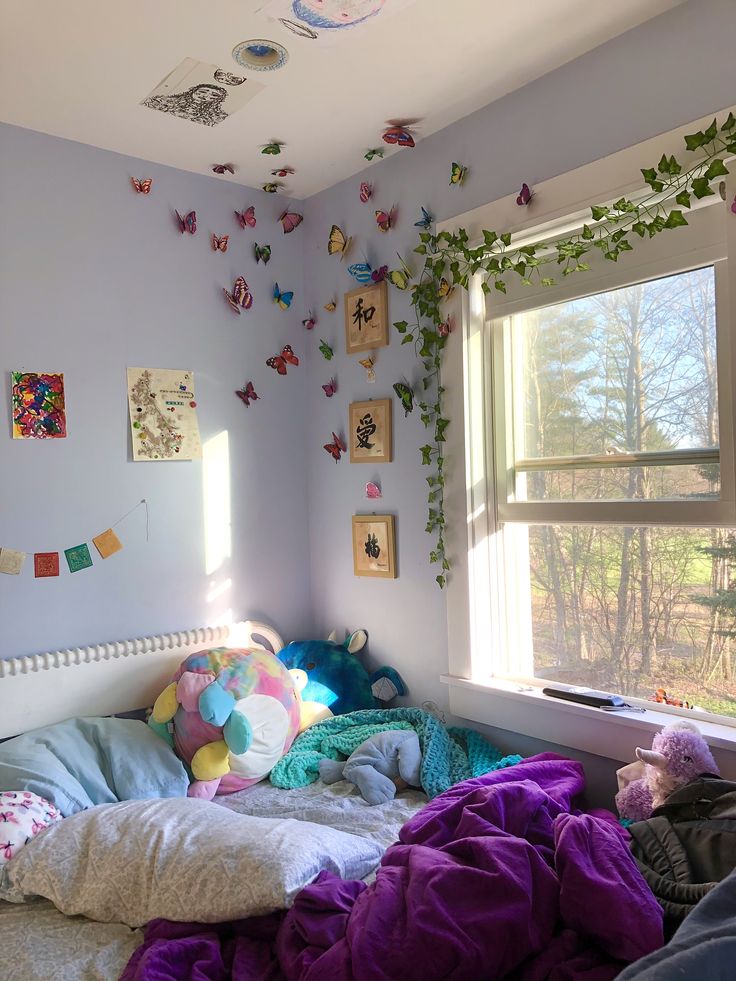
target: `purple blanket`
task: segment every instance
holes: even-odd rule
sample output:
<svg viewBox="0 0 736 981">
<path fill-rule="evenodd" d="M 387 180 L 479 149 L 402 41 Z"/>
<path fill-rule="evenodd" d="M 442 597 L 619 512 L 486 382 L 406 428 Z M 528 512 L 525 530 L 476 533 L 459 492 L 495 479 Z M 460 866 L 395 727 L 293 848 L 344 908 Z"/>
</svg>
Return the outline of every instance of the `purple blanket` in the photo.
<svg viewBox="0 0 736 981">
<path fill-rule="evenodd" d="M 576 813 L 572 803 L 585 785 L 580 763 L 544 753 L 515 766 L 460 783 L 432 801 L 401 829 L 400 841 L 386 852 L 374 883 L 345 882 L 326 872 L 300 893 L 289 912 L 213 926 L 155 921 L 148 925 L 144 943 L 132 957 L 120 981 L 381 981 L 483 981 L 508 978 L 517 981 L 611 981 L 625 965 L 662 946 L 662 913 L 628 851 L 624 833 L 610 816 Z"/>
</svg>

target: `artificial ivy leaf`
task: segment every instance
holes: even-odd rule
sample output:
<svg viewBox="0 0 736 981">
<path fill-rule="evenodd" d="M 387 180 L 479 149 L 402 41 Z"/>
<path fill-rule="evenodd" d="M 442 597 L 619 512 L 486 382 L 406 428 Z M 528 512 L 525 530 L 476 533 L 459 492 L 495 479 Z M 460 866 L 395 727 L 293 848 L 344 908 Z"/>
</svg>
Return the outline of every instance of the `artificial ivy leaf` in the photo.
<svg viewBox="0 0 736 981">
<path fill-rule="evenodd" d="M 651 185 L 653 182 L 657 182 L 657 171 L 653 168 L 645 168 L 640 170 L 642 174 L 646 183 Z"/>
<path fill-rule="evenodd" d="M 545 277 L 541 279 L 541 285 L 545 287 L 554 286 L 555 282 L 554 278 L 549 277 Z"/>
<path fill-rule="evenodd" d="M 446 580 L 445 576 L 441 575 L 437 575 L 439 576 L 436 576 L 436 581 L 438 584 L 440 588 L 444 588 L 445 584 L 446 584 Z"/>
<path fill-rule="evenodd" d="M 588 263 L 584 262 L 579 262 L 576 267 L 576 271 L 587 271 L 590 269 L 590 265 Z"/>
<path fill-rule="evenodd" d="M 706 196 L 713 195 L 714 191 L 710 188 L 708 179 L 705 177 L 699 177 L 693 179 L 691 183 L 692 188 L 692 192 L 696 198 L 701 199 Z"/>
<path fill-rule="evenodd" d="M 623 239 L 618 242 L 618 251 L 632 251 L 633 248 L 627 239 Z"/>
<path fill-rule="evenodd" d="M 730 112 L 725 122 L 721 126 L 721 131 L 727 132 L 736 127 L 736 117 L 732 114 L 734 113 Z"/>
<path fill-rule="evenodd" d="M 720 176 L 726 176 L 730 173 L 725 166 L 722 159 L 714 159 L 710 164 L 707 169 L 704 176 L 707 180 L 712 180 Z"/>
<path fill-rule="evenodd" d="M 688 223 L 681 211 L 677 210 L 670 211 L 670 213 L 663 227 L 670 229 L 687 225 Z"/>
<path fill-rule="evenodd" d="M 444 433 L 450 422 L 448 419 L 438 418 L 436 422 L 435 438 L 437 442 L 441 442 L 445 441 Z"/>
<path fill-rule="evenodd" d="M 590 240 L 594 238 L 594 232 L 587 224 L 583 226 L 581 235 L 584 240 Z"/>
<path fill-rule="evenodd" d="M 511 242 L 511 233 L 507 232 L 500 235 L 500 239 L 504 246 L 508 247 Z"/>
<path fill-rule="evenodd" d="M 599 221 L 604 219 L 608 217 L 609 213 L 608 208 L 600 206 L 591 206 L 591 214 L 594 221 Z"/>
<path fill-rule="evenodd" d="M 643 238 L 646 233 L 647 229 L 645 223 L 638 221 L 632 225 L 632 231 L 638 235 Z"/>
<path fill-rule="evenodd" d="M 622 197 L 611 206 L 613 210 L 623 213 L 629 213 L 636 210 L 636 206 L 629 200 L 623 197 Z"/>
<path fill-rule="evenodd" d="M 422 465 L 431 465 L 431 456 L 433 448 L 428 444 L 420 448 L 420 451 L 422 455 Z"/>
<path fill-rule="evenodd" d="M 717 120 L 714 118 L 710 126 L 703 132 L 707 142 L 710 142 L 716 139 L 718 132 Z"/>
<path fill-rule="evenodd" d="M 502 293 L 506 294 L 507 290 L 506 286 L 503 280 L 497 279 L 494 283 L 495 289 Z"/>
<path fill-rule="evenodd" d="M 669 159 L 664 153 L 658 164 L 657 169 L 659 173 L 664 174 L 670 174 L 669 163 Z"/>
<path fill-rule="evenodd" d="M 448 571 L 450 570 L 450 566 L 449 562 L 446 558 L 442 558 L 442 566 L 443 570 Z"/>
<path fill-rule="evenodd" d="M 521 261 L 513 265 L 514 270 L 520 277 L 524 277 L 526 273 L 526 263 Z"/>
<path fill-rule="evenodd" d="M 522 285 L 527 286 L 531 286 L 533 285 L 531 279 L 527 278 L 523 278 L 521 281 Z"/>
<path fill-rule="evenodd" d="M 485 245 L 491 246 L 497 241 L 498 237 L 497 233 L 493 231 L 483 230 L 483 236 Z"/>
<path fill-rule="evenodd" d="M 439 561 L 439 556 L 437 552 L 435 551 L 431 551 L 430 554 L 429 559 L 430 557 L 430 563 L 435 563 Z"/>
<path fill-rule="evenodd" d="M 487 281 L 484 280 L 481 284 L 481 288 L 484 294 L 486 295 L 490 293 L 490 287 Z"/>
<path fill-rule="evenodd" d="M 402 345 L 410 343 L 414 340 L 413 335 L 409 334 L 406 334 L 402 339 L 401 345 L 402 343 Z"/>
<path fill-rule="evenodd" d="M 698 131 L 697 133 L 684 136 L 687 150 L 694 151 L 700 148 L 708 141 L 703 131 Z"/>
<path fill-rule="evenodd" d="M 608 260 L 617 262 L 618 258 L 618 249 L 608 250 L 608 251 L 604 252 L 604 257 Z"/>
<path fill-rule="evenodd" d="M 425 255 L 427 254 L 427 250 L 425 245 L 422 244 L 414 248 L 414 250 L 413 250 L 416 254 Z"/>
<path fill-rule="evenodd" d="M 395 321 L 394 326 L 397 331 L 402 334 L 405 334 L 407 330 L 408 324 L 406 321 L 401 321 L 396 323 Z"/>
<path fill-rule="evenodd" d="M 680 206 L 687 208 L 691 208 L 691 196 L 687 191 L 683 190 L 676 195 L 675 200 Z"/>
</svg>

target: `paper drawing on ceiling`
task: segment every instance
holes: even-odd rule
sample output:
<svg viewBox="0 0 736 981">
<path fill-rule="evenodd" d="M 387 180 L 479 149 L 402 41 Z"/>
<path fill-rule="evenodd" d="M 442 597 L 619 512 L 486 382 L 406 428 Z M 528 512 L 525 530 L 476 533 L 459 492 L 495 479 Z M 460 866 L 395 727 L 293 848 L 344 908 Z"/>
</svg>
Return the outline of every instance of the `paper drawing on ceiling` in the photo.
<svg viewBox="0 0 736 981">
<path fill-rule="evenodd" d="M 201 445 L 196 412 L 193 375 L 192 371 L 163 369 L 129 368 L 127 372 L 129 408 L 134 461 L 167 460 L 191 460 L 201 458 Z"/>
<path fill-rule="evenodd" d="M 154 88 L 140 104 L 147 107 L 193 122 L 210 127 L 217 125 L 244 106 L 264 87 L 260 84 L 222 70 L 213 65 L 186 58 Z"/>
</svg>

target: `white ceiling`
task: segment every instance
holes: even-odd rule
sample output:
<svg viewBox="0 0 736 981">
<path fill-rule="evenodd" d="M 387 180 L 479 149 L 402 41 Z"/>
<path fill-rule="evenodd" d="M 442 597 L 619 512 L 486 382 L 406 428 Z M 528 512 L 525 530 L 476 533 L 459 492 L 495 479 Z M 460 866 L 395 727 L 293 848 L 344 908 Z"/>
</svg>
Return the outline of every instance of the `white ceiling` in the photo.
<svg viewBox="0 0 736 981">
<path fill-rule="evenodd" d="M 365 149 L 379 145 L 384 120 L 397 117 L 421 117 L 420 139 L 627 30 L 679 4 L 683 0 L 528 0 L 524 3 L 494 0 L 419 0 L 389 16 L 392 0 L 386 0 L 384 11 L 359 28 L 342 31 L 327 44 L 301 39 L 257 12 L 263 0 L 0 0 L 0 120 L 13 124 L 199 173 L 209 173 L 213 163 L 233 161 L 237 174 L 218 178 L 255 186 L 265 182 L 276 163 L 294 166 L 297 175 L 287 179 L 289 195 L 302 199 L 363 169 Z M 236 43 L 253 38 L 275 39 L 287 48 L 291 57 L 283 70 L 249 74 L 266 86 L 248 105 L 216 127 L 205 127 L 139 106 L 139 102 L 186 56 L 243 74 L 230 55 Z M 289 144 L 278 158 L 261 155 L 260 146 L 274 138 Z M 387 153 L 412 152 L 387 148 Z"/>
</svg>

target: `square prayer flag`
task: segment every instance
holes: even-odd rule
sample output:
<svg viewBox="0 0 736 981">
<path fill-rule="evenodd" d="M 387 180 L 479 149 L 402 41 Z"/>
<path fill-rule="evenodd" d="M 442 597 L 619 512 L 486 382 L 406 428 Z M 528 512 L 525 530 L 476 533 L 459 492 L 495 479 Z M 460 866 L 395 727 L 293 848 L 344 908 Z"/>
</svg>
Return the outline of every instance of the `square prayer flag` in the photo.
<svg viewBox="0 0 736 981">
<path fill-rule="evenodd" d="M 26 553 L 6 548 L 0 549 L 0 573 L 11 575 L 19 575 L 21 571 L 26 555 Z"/>
<path fill-rule="evenodd" d="M 34 572 L 36 578 L 49 577 L 55 577 L 59 576 L 59 556 L 58 552 L 50 552 L 46 553 L 34 553 Z"/>
<path fill-rule="evenodd" d="M 93 538 L 92 540 L 102 558 L 105 559 L 119 551 L 123 548 L 122 544 L 112 529 L 108 529 L 99 535 Z"/>
<path fill-rule="evenodd" d="M 64 550 L 64 552 L 71 574 L 80 571 L 93 565 L 89 549 L 87 544 L 83 543 L 78 546 Z"/>
</svg>

